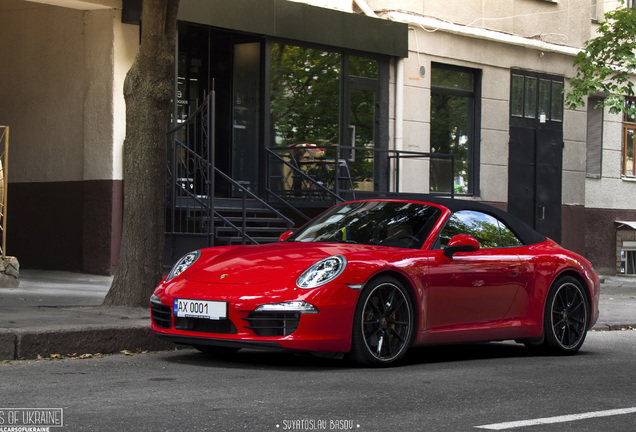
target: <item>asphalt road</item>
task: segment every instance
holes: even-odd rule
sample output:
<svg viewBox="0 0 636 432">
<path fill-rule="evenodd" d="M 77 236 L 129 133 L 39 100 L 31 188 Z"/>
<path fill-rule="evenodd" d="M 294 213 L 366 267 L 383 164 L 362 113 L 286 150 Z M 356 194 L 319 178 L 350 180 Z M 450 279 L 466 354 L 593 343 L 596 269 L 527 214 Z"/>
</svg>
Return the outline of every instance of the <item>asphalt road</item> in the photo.
<svg viewBox="0 0 636 432">
<path fill-rule="evenodd" d="M 274 431 L 297 430 L 414 431 L 469 431 L 492 430 L 478 427 L 503 423 L 575 415 L 577 419 L 556 423 L 510 427 L 499 429 L 525 432 L 548 431 L 633 431 L 636 423 L 636 367 L 636 331 L 591 332 L 581 352 L 573 357 L 534 356 L 514 342 L 412 349 L 403 365 L 387 369 L 359 369 L 339 360 L 299 356 L 278 352 L 242 351 L 227 359 L 214 358 L 190 349 L 167 352 L 106 356 L 102 358 L 25 361 L 14 361 L 0 365 L 0 422 L 7 421 L 7 408 L 63 408 L 63 426 L 50 431 Z"/>
</svg>

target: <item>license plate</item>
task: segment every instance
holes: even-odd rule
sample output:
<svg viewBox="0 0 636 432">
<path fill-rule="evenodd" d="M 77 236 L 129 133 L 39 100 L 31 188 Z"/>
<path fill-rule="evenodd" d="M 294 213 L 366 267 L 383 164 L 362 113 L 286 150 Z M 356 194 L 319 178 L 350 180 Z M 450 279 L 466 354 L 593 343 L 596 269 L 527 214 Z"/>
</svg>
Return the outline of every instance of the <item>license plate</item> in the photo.
<svg viewBox="0 0 636 432">
<path fill-rule="evenodd" d="M 173 313 L 178 317 L 205 318 L 204 319 L 218 320 L 227 318 L 227 302 L 215 301 L 208 301 L 185 299 L 174 299 L 174 306 Z"/>
</svg>

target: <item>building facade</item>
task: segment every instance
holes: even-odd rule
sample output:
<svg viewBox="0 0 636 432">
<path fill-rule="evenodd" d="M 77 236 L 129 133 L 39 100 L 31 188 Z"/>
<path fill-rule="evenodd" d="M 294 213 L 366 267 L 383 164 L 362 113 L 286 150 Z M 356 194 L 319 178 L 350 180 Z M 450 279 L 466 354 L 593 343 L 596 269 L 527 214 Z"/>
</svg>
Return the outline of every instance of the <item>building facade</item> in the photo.
<svg viewBox="0 0 636 432">
<path fill-rule="evenodd" d="M 538 230 L 590 259 L 601 274 L 635 273 L 636 181 L 632 162 L 636 121 L 596 108 L 592 102 L 577 111 L 564 108 L 562 92 L 576 72 L 571 61 L 593 35 L 603 14 L 620 3 L 588 0 L 510 0 L 499 1 L 425 0 L 181 0 L 172 127 L 184 121 L 214 88 L 215 96 L 214 164 L 244 188 L 267 201 L 272 179 L 290 170 L 273 168 L 267 161 L 272 150 L 298 144 L 314 144 L 318 148 L 342 147 L 334 160 L 346 160 L 347 176 L 358 195 L 392 191 L 441 194 L 453 192 L 456 198 L 485 201 L 516 215 Z M 138 0 L 6 0 L 0 4 L 0 89 L 0 123 L 11 126 L 8 252 L 18 257 L 25 267 L 61 269 L 111 274 L 116 266 L 121 232 L 122 147 L 125 130 L 123 80 L 139 47 Z M 213 194 L 231 198 L 237 187 L 218 185 Z M 180 177 L 184 188 L 195 187 L 193 180 Z"/>
</svg>

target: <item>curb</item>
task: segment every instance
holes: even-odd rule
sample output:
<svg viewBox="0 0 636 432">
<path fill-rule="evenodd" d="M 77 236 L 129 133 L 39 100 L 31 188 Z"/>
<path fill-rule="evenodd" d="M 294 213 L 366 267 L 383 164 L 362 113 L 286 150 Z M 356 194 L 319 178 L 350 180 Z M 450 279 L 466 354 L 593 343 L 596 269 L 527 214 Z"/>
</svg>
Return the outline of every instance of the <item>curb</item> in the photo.
<svg viewBox="0 0 636 432">
<path fill-rule="evenodd" d="M 636 324 L 620 324 L 622 325 L 614 324 L 611 325 L 607 324 L 597 324 L 590 330 L 593 331 L 619 331 L 632 330 L 636 329 Z"/>
<path fill-rule="evenodd" d="M 55 354 L 66 356 L 73 354 L 93 354 L 97 353 L 108 354 L 119 353 L 124 350 L 158 351 L 175 349 L 176 345 L 172 342 L 162 340 L 153 334 L 149 325 L 145 324 L 129 327 L 103 327 L 83 329 L 37 330 L 32 331 L 24 330 L 0 330 L 0 360 L 35 359 L 39 356 L 46 357 Z M 636 329 L 636 324 L 613 325 L 603 324 L 596 324 L 590 331 L 622 331 Z"/>
<path fill-rule="evenodd" d="M 142 326 L 128 327 L 102 327 L 87 329 L 44 330 L 28 331 L 21 330 L 11 331 L 1 331 L 0 336 L 0 360 L 35 359 L 40 355 L 45 358 L 54 353 L 65 356 L 71 354 L 99 353 L 106 354 L 118 353 L 124 350 L 143 350 L 156 351 L 176 348 L 173 342 L 163 341 L 153 335 L 149 325 Z"/>
</svg>

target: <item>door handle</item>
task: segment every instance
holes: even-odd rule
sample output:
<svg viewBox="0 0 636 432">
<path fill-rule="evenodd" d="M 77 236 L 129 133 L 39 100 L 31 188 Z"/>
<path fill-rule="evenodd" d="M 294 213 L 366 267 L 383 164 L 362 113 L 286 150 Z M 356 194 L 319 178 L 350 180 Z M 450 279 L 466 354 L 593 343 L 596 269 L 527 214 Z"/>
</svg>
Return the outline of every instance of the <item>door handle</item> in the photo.
<svg viewBox="0 0 636 432">
<path fill-rule="evenodd" d="M 510 265 L 504 270 L 505 274 L 510 277 L 517 277 L 519 273 L 519 269 L 517 265 Z"/>
</svg>

